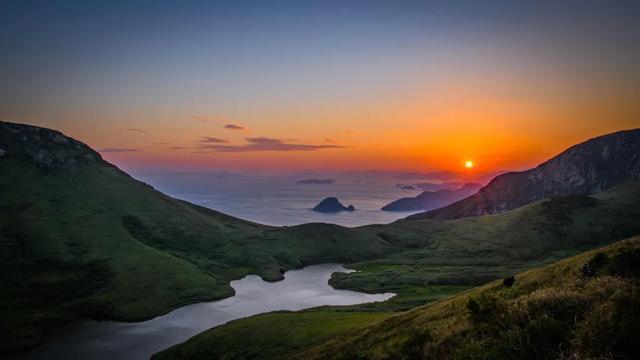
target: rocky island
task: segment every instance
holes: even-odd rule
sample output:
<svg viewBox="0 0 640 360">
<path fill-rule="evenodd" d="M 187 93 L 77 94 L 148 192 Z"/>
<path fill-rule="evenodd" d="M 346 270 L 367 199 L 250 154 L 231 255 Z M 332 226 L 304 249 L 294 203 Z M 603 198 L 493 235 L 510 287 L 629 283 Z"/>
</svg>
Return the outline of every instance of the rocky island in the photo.
<svg viewBox="0 0 640 360">
<path fill-rule="evenodd" d="M 296 180 L 296 184 L 315 185 L 328 185 L 333 184 L 335 183 L 335 179 L 323 179 L 311 178 L 309 179 L 305 179 L 297 181 Z"/>
<path fill-rule="evenodd" d="M 476 193 L 483 185 L 472 183 L 468 183 L 458 189 L 454 190 L 445 189 L 436 191 L 425 191 L 414 197 L 405 197 L 392 202 L 381 208 L 384 211 L 410 211 L 423 210 L 427 211 L 446 206 L 463 199 Z"/>
<path fill-rule="evenodd" d="M 312 209 L 315 211 L 326 213 L 331 213 L 343 211 L 355 211 L 354 205 L 350 205 L 346 207 L 341 203 L 339 201 L 336 197 L 327 197 Z"/>
</svg>

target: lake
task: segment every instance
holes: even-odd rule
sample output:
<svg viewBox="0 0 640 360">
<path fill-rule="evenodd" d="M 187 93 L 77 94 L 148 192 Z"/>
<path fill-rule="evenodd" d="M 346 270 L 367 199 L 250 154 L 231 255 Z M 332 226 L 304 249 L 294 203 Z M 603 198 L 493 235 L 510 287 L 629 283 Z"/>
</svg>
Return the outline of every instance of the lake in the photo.
<svg viewBox="0 0 640 360">
<path fill-rule="evenodd" d="M 146 321 L 134 323 L 128 323 L 105 321 L 85 321 L 76 323 L 61 329 L 47 338 L 39 348 L 25 355 L 24 359 L 54 359 L 135 360 L 148 359 L 152 354 L 184 341 L 200 332 L 236 319 L 271 311 L 282 310 L 299 310 L 324 305 L 349 305 L 387 300 L 392 297 L 393 293 L 377 294 L 368 294 L 347 290 L 337 290 L 327 284 L 333 272 L 350 272 L 339 264 L 320 264 L 286 272 L 282 281 L 271 283 L 263 281 L 259 276 L 249 275 L 240 280 L 232 281 L 231 285 L 236 292 L 235 296 L 218 301 L 198 303 L 179 308 L 165 315 Z"/>
</svg>

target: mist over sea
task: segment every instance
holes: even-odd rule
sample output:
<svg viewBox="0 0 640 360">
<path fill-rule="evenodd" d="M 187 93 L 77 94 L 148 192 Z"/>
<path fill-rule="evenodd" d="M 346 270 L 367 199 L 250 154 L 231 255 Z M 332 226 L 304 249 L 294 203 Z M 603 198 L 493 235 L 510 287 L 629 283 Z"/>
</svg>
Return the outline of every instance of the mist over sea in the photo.
<svg viewBox="0 0 640 360">
<path fill-rule="evenodd" d="M 377 176 L 365 173 L 361 174 L 322 175 L 314 174 L 280 175 L 250 175 L 216 172 L 139 172 L 131 171 L 136 178 L 148 183 L 156 189 L 169 195 L 237 217 L 268 225 L 294 225 L 312 222 L 321 222 L 337 224 L 350 227 L 372 224 L 386 224 L 405 217 L 416 212 L 382 212 L 380 208 L 390 202 L 403 197 L 419 195 L 420 190 L 399 189 L 395 186 L 400 183 L 411 184 L 411 179 L 400 179 L 395 176 Z M 357 210 L 353 212 L 343 212 L 332 214 L 324 214 L 310 210 L 327 196 L 335 196 L 346 206 L 352 204 Z M 297 181 L 311 178 L 336 180 L 331 184 L 298 184 Z"/>
</svg>

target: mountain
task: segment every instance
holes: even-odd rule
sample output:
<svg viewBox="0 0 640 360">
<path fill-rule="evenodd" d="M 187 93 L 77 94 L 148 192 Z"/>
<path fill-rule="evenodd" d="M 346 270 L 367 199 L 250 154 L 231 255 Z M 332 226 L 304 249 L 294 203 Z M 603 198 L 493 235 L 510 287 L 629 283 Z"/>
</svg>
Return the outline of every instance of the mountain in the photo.
<svg viewBox="0 0 640 360">
<path fill-rule="evenodd" d="M 0 273 L 0 319 L 0 352 L 37 345 L 45 331 L 82 317 L 131 321 L 154 317 L 184 304 L 232 296 L 233 290 L 228 283 L 253 272 L 270 281 L 280 280 L 284 271 L 315 263 L 332 262 L 352 262 L 394 251 L 395 247 L 374 234 L 327 224 L 308 224 L 282 228 L 260 225 L 169 197 L 138 181 L 102 159 L 100 155 L 84 144 L 53 130 L 27 125 L 0 122 Z"/>
<path fill-rule="evenodd" d="M 596 250 L 589 251 L 549 265 L 510 276 L 438 301 L 400 313 L 364 309 L 360 306 L 340 307 L 324 307 L 294 312 L 274 312 L 237 320 L 201 333 L 185 342 L 154 355 L 153 360 L 226 358 L 231 359 L 430 359 L 631 359 L 640 358 L 640 351 L 637 345 L 640 337 L 640 238 L 636 236 Z"/>
<path fill-rule="evenodd" d="M 319 212 L 330 213 L 344 211 L 355 211 L 355 208 L 351 205 L 345 207 L 344 205 L 340 203 L 338 199 L 334 197 L 327 197 L 314 207 L 313 210 Z"/>
<path fill-rule="evenodd" d="M 569 195 L 587 195 L 603 191 L 625 180 L 632 178 L 636 179 L 640 178 L 640 129 L 634 129 L 614 133 L 594 138 L 572 147 L 551 159 L 528 171 L 507 173 L 496 177 L 475 195 L 442 208 L 411 216 L 411 219 L 433 218 L 450 219 L 498 213 L 519 207 L 547 197 Z"/>
<path fill-rule="evenodd" d="M 450 204 L 476 193 L 482 186 L 481 184 L 468 183 L 458 189 L 454 190 L 425 191 L 415 197 L 406 197 L 392 202 L 380 208 L 384 211 L 404 211 L 427 210 L 436 209 Z"/>
</svg>

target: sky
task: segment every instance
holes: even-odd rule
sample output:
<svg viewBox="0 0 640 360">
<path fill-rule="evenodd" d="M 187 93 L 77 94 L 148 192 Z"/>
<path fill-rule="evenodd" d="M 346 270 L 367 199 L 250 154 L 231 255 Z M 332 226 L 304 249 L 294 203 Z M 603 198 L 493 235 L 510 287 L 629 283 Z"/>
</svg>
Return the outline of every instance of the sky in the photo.
<svg viewBox="0 0 640 360">
<path fill-rule="evenodd" d="M 0 120 L 33 124 L 57 129 L 100 150 L 105 158 L 128 169 L 291 171 L 310 169 L 356 170 L 363 169 L 416 171 L 461 170 L 470 159 L 475 165 L 471 172 L 532 167 L 579 141 L 611 132 L 640 126 L 640 1 L 373 1 L 169 1 L 163 0 L 59 1 L 1 0 L 0 5 Z"/>
</svg>

